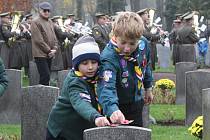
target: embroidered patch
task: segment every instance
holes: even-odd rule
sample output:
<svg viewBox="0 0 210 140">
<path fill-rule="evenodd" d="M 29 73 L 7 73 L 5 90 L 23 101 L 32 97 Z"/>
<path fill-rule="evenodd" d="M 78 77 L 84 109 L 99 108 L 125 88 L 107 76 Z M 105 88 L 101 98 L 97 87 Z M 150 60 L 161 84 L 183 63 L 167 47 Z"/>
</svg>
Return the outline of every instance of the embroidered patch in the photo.
<svg viewBox="0 0 210 140">
<path fill-rule="evenodd" d="M 104 81 L 108 82 L 111 77 L 112 79 L 112 71 L 108 70 L 106 71 L 104 71 L 103 76 Z"/>
<path fill-rule="evenodd" d="M 140 50 L 144 50 L 145 46 L 145 42 L 141 40 L 139 42 L 139 48 Z"/>
<path fill-rule="evenodd" d="M 88 95 L 84 93 L 79 93 L 81 98 L 86 101 L 89 102 L 91 102 L 91 98 L 90 95 Z"/>
</svg>

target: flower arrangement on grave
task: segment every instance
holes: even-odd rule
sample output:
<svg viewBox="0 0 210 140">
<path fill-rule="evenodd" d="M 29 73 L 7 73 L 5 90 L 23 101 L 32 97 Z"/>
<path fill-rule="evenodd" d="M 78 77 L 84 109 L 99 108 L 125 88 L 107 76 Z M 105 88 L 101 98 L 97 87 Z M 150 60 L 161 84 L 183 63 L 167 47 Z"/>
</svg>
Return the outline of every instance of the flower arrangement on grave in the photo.
<svg viewBox="0 0 210 140">
<path fill-rule="evenodd" d="M 202 139 L 203 125 L 203 116 L 200 116 L 196 118 L 193 123 L 191 127 L 188 129 L 191 134 L 192 135 L 193 135 L 201 139 Z"/>
<path fill-rule="evenodd" d="M 169 89 L 170 90 L 174 88 L 175 88 L 175 84 L 172 80 L 168 79 L 161 79 L 155 82 L 155 88 L 160 88 L 158 89 L 164 90 Z"/>
<path fill-rule="evenodd" d="M 166 79 L 161 79 L 157 81 L 156 80 L 153 92 L 154 97 L 153 102 L 153 103 L 162 104 L 174 104 L 175 102 L 175 96 L 174 91 L 171 90 L 174 88 L 175 88 L 175 84 L 172 80 Z"/>
</svg>

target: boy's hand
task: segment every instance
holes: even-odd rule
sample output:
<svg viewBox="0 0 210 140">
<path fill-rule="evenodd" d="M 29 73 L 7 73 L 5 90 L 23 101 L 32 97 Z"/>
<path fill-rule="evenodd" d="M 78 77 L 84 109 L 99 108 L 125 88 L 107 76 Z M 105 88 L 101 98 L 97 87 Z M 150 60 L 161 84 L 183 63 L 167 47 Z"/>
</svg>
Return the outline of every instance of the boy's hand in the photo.
<svg viewBox="0 0 210 140">
<path fill-rule="evenodd" d="M 153 95 L 151 90 L 147 90 L 149 91 L 145 91 L 144 103 L 147 105 L 149 105 L 153 100 Z"/>
<path fill-rule="evenodd" d="M 118 111 L 113 112 L 111 116 L 110 115 L 110 119 L 112 123 L 120 124 L 125 121 L 125 118 L 123 114 L 120 110 L 116 110 Z"/>
<path fill-rule="evenodd" d="M 95 119 L 95 125 L 99 127 L 108 126 L 110 125 L 110 123 L 106 117 L 99 117 Z"/>
</svg>

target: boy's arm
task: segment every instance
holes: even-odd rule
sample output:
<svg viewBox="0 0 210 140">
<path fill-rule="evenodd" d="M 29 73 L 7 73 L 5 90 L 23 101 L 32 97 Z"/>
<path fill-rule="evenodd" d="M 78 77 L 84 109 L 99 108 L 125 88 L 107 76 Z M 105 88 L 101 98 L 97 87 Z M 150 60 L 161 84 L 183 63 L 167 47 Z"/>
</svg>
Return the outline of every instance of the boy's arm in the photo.
<svg viewBox="0 0 210 140">
<path fill-rule="evenodd" d="M 80 115 L 81 116 L 85 119 L 93 123 L 95 123 L 95 118 L 103 116 L 92 106 L 91 101 L 91 97 L 90 95 L 85 88 L 81 86 L 77 83 L 76 83 L 72 85 L 71 86 L 68 91 L 69 95 L 69 98 L 71 103 L 73 107 Z"/>
<path fill-rule="evenodd" d="M 102 62 L 100 69 L 100 79 L 98 83 L 97 89 L 98 99 L 99 97 L 99 102 L 102 106 L 104 114 L 110 117 L 112 114 L 114 112 L 118 110 L 119 110 L 118 105 L 118 100 L 116 88 L 116 79 L 117 71 L 115 67 L 111 64 L 108 62 L 103 62 L 102 60 L 101 64 Z"/>
</svg>

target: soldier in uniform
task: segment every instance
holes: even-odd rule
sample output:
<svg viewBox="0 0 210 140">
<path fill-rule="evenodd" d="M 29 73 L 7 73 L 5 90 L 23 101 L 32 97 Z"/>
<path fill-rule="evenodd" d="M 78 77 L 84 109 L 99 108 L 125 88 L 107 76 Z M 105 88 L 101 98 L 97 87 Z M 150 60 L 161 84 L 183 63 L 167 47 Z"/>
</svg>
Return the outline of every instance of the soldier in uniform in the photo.
<svg viewBox="0 0 210 140">
<path fill-rule="evenodd" d="M 176 61 L 176 56 L 177 42 L 176 40 L 177 34 L 178 29 L 181 27 L 181 20 L 177 19 L 173 21 L 172 30 L 169 35 L 170 42 L 172 47 L 173 52 L 172 55 L 173 65 L 175 65 Z"/>
<path fill-rule="evenodd" d="M 179 28 L 179 30 L 177 32 L 177 40 L 178 44 L 179 44 L 177 49 L 177 53 L 176 58 L 177 56 L 177 62 L 196 62 L 195 45 L 195 43 L 199 41 L 199 37 L 196 34 L 196 32 L 194 28 L 192 27 L 193 23 L 193 17 L 194 13 L 191 13 L 186 16 L 183 17 L 183 26 Z"/>
<path fill-rule="evenodd" d="M 151 51 L 151 63 L 152 61 L 151 65 L 153 70 L 155 70 L 155 62 L 157 62 L 157 53 L 156 42 L 158 42 L 160 38 L 160 35 L 154 34 L 153 34 L 150 32 L 151 28 L 149 26 L 149 8 L 144 8 L 146 9 L 142 9 L 136 13 L 142 18 L 142 19 L 144 23 L 145 30 L 144 31 L 143 36 L 146 37 L 149 42 L 149 44 Z"/>
<path fill-rule="evenodd" d="M 0 35 L 1 49 L 1 53 L 0 55 L 4 63 L 6 69 L 9 68 L 9 54 L 10 50 L 9 45 L 9 38 L 17 36 L 15 32 L 11 32 L 11 19 L 10 12 L 5 12 L 7 13 L 1 13 L 0 16 L 1 20 L 0 29 Z"/>
<path fill-rule="evenodd" d="M 97 43 L 98 43 L 100 50 L 101 52 L 105 47 L 106 45 L 109 41 L 109 32 L 106 28 L 105 25 L 106 27 L 106 19 L 105 14 L 101 13 L 96 13 L 95 18 L 96 16 L 96 22 L 92 29 L 93 36 Z"/>
</svg>

